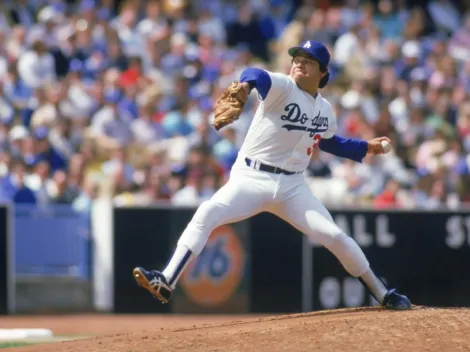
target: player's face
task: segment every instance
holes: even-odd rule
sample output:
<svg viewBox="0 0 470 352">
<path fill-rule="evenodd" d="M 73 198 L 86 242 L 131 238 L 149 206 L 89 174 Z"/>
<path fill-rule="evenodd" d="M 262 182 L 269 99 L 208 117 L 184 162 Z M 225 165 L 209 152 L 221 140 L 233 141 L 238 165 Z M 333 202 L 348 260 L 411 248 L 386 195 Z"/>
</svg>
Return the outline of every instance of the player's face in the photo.
<svg viewBox="0 0 470 352">
<path fill-rule="evenodd" d="M 291 76 L 301 88 L 305 87 L 318 87 L 319 81 L 326 73 L 321 71 L 319 63 L 315 60 L 311 58 L 304 54 L 299 54 L 293 58 L 290 74 Z"/>
</svg>

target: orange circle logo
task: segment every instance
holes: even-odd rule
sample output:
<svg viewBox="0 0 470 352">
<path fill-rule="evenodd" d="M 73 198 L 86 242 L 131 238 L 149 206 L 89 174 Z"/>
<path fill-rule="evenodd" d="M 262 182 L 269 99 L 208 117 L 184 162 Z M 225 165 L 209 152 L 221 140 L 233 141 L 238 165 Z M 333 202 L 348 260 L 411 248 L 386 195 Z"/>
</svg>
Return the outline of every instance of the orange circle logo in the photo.
<svg viewBox="0 0 470 352">
<path fill-rule="evenodd" d="M 188 296 L 195 302 L 203 306 L 211 307 L 216 306 L 228 300 L 233 294 L 241 281 L 244 270 L 245 257 L 243 248 L 233 228 L 227 225 L 222 225 L 214 230 L 211 234 L 204 250 L 187 267 L 181 279 L 181 286 Z"/>
</svg>

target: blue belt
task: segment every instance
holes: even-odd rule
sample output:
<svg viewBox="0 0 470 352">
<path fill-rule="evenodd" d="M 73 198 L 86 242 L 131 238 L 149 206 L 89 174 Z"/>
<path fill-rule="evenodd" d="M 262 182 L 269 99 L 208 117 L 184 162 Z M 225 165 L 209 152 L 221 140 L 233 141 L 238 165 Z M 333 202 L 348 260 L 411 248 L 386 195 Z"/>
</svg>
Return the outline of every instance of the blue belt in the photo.
<svg viewBox="0 0 470 352">
<path fill-rule="evenodd" d="M 245 159 L 247 166 L 251 167 L 258 170 L 276 174 L 283 174 L 288 175 L 299 174 L 303 173 L 303 171 L 299 171 L 295 172 L 288 171 L 281 168 L 276 167 L 264 164 L 257 161 L 254 161 L 249 158 L 246 157 Z"/>
</svg>

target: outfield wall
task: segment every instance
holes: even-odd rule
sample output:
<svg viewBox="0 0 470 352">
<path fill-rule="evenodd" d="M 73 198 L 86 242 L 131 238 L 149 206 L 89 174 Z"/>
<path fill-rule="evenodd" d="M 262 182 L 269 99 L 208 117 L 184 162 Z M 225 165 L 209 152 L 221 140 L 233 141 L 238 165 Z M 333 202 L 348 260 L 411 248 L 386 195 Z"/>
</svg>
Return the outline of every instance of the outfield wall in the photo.
<svg viewBox="0 0 470 352">
<path fill-rule="evenodd" d="M 156 208 L 114 208 L 113 243 L 113 311 L 121 313 L 149 312 L 248 313 L 277 313 L 376 305 L 377 303 L 355 278 L 350 277 L 332 254 L 275 216 L 265 212 L 240 223 L 222 226 L 214 231 L 205 250 L 185 273 L 170 305 L 155 304 L 151 296 L 135 285 L 131 272 L 133 267 L 139 265 L 149 268 L 162 268 L 171 254 L 179 235 L 195 212 L 193 208 L 168 209 Z M 343 230 L 354 238 L 363 249 L 373 268 L 388 284 L 409 295 L 414 304 L 434 306 L 470 306 L 470 213 L 466 211 L 436 211 L 432 212 L 412 211 L 399 211 L 343 210 L 331 209 L 333 217 Z"/>
</svg>

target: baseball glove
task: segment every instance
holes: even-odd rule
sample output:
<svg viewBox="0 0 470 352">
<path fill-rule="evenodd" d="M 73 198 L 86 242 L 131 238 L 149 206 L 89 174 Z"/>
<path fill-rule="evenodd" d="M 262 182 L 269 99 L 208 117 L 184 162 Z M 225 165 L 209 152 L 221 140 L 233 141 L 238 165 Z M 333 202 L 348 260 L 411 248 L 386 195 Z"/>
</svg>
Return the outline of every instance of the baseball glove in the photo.
<svg viewBox="0 0 470 352">
<path fill-rule="evenodd" d="M 223 93 L 217 100 L 214 106 L 214 114 L 213 125 L 216 130 L 218 130 L 227 125 L 231 123 L 239 118 L 242 112 L 244 106 L 248 98 L 248 94 L 243 88 L 242 84 L 237 81 L 233 81 L 229 87 L 225 89 Z"/>
</svg>

